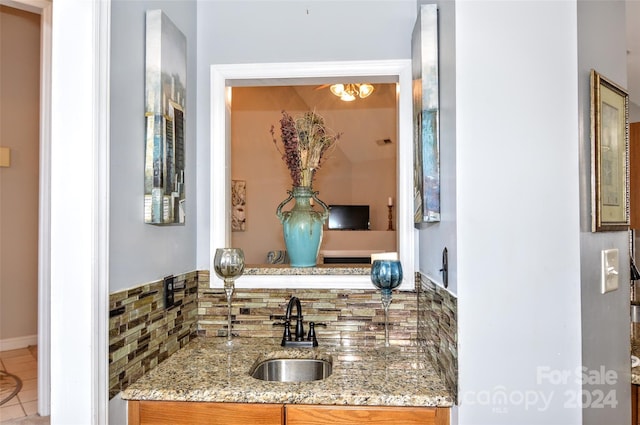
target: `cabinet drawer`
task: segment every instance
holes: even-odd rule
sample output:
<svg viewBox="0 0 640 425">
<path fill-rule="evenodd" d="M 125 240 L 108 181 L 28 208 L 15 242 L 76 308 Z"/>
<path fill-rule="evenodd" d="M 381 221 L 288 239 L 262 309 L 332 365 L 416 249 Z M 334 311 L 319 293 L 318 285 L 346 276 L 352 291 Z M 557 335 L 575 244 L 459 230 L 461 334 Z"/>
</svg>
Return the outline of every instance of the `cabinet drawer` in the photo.
<svg viewBox="0 0 640 425">
<path fill-rule="evenodd" d="M 208 402 L 184 402 L 162 401 L 128 401 L 128 425 L 245 425 L 249 424 L 256 425 L 283 425 L 283 405 L 279 404 L 214 403 Z"/>
<path fill-rule="evenodd" d="M 393 425 L 401 424 L 406 425 L 449 425 L 449 408 L 412 407 L 336 406 L 292 405 L 286 405 L 285 409 L 286 425 L 354 425 L 358 424 L 377 425 L 386 424 Z"/>
</svg>

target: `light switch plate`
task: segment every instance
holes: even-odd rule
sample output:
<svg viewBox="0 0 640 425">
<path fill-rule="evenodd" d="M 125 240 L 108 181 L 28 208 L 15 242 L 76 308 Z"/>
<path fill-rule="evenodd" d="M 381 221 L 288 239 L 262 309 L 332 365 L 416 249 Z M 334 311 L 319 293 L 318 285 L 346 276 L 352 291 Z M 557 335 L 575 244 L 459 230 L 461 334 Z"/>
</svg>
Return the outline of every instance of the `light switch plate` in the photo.
<svg viewBox="0 0 640 425">
<path fill-rule="evenodd" d="M 10 167 L 10 149 L 7 147 L 0 147 L 0 167 Z"/>
<path fill-rule="evenodd" d="M 601 255 L 601 290 L 602 294 L 613 291 L 618 289 L 619 285 L 619 249 L 609 249 L 607 250 L 602 250 Z"/>
</svg>

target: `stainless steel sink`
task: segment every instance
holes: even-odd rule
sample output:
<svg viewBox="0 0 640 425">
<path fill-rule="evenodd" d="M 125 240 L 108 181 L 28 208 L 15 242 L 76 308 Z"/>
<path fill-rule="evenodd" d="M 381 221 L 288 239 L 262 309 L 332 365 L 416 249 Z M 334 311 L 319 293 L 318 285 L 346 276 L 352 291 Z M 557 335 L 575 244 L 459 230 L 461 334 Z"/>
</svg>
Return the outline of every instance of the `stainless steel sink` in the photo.
<svg viewBox="0 0 640 425">
<path fill-rule="evenodd" d="M 330 361 L 319 359 L 271 359 L 257 363 L 250 372 L 251 376 L 257 379 L 268 381 L 287 382 L 299 382 L 321 380 L 327 378 L 332 372 L 332 365 Z"/>
<path fill-rule="evenodd" d="M 634 323 L 640 323 L 640 304 L 632 303 L 631 306 L 631 322 Z"/>
</svg>

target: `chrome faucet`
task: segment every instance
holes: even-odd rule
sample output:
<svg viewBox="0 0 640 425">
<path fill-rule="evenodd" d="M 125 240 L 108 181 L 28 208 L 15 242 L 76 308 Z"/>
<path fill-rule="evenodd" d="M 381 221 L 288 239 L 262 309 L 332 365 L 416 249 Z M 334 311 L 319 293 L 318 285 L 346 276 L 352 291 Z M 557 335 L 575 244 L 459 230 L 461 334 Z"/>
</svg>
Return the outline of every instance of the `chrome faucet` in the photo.
<svg viewBox="0 0 640 425">
<path fill-rule="evenodd" d="M 315 325 L 311 321 L 309 325 L 310 329 L 307 337 L 305 339 L 303 324 L 303 320 L 302 309 L 300 301 L 297 297 L 292 296 L 287 306 L 284 324 L 285 328 L 282 341 L 281 346 L 286 347 L 314 347 L 318 346 L 318 342 L 316 338 L 315 329 Z M 296 318 L 295 335 L 292 337 L 290 326 L 291 328 L 291 315 L 294 305 L 296 309 Z"/>
</svg>

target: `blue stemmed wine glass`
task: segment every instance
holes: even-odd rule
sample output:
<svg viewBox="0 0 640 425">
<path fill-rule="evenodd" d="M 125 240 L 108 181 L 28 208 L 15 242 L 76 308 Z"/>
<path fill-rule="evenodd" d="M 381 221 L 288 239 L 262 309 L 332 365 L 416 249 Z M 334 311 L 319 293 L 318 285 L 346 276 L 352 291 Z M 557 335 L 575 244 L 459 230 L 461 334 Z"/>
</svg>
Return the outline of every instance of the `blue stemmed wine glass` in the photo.
<svg viewBox="0 0 640 425">
<path fill-rule="evenodd" d="M 385 315 L 385 341 L 384 346 L 378 347 L 377 350 L 384 353 L 389 353 L 399 351 L 399 347 L 390 346 L 389 342 L 388 319 L 388 309 L 392 299 L 392 290 L 401 284 L 403 277 L 402 267 L 399 260 L 374 260 L 371 269 L 371 280 L 375 287 L 381 291 L 381 300 Z"/>
<path fill-rule="evenodd" d="M 224 344 L 224 348 L 231 349 L 238 345 L 237 341 L 232 341 L 232 323 L 231 316 L 232 303 L 231 301 L 235 286 L 234 282 L 236 278 L 242 275 L 245 265 L 244 254 L 241 248 L 218 248 L 215 253 L 214 260 L 214 269 L 217 276 L 224 280 L 224 288 L 226 296 L 228 308 L 227 333 L 227 340 Z"/>
</svg>

